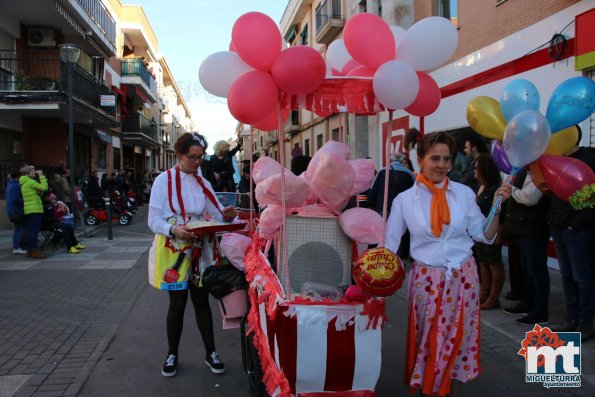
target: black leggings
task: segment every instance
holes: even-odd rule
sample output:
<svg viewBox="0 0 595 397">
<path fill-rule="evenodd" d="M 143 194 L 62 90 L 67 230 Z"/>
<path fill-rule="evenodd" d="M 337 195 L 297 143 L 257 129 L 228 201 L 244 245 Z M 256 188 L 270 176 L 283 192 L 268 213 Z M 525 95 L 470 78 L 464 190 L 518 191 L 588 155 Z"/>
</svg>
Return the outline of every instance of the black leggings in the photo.
<svg viewBox="0 0 595 397">
<path fill-rule="evenodd" d="M 167 317 L 167 333 L 169 348 L 168 354 L 178 355 L 178 349 L 183 326 L 184 314 L 187 298 L 189 293 L 193 304 L 197 325 L 201 334 L 205 348 L 206 353 L 209 354 L 215 350 L 212 314 L 209 304 L 208 293 L 205 288 L 197 288 L 189 282 L 189 290 L 175 291 L 169 291 L 170 302 Z"/>
</svg>

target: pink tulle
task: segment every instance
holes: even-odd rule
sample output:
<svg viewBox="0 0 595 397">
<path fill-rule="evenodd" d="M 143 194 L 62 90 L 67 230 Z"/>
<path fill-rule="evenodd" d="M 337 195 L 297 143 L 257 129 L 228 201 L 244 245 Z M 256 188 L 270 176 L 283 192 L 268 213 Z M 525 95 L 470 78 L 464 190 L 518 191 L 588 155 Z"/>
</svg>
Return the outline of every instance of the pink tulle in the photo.
<svg viewBox="0 0 595 397">
<path fill-rule="evenodd" d="M 311 190 L 320 201 L 327 205 L 332 209 L 339 211 L 343 209 L 349 200 L 350 194 L 354 181 L 354 171 L 347 161 L 338 154 L 334 152 L 328 152 L 320 155 L 320 160 L 310 184 Z"/>
<path fill-rule="evenodd" d="M 244 264 L 243 259 L 247 249 L 251 245 L 252 239 L 237 233 L 224 233 L 221 239 L 220 248 L 222 252 L 232 264 L 234 266 L 240 270 L 244 271 Z"/>
<path fill-rule="evenodd" d="M 358 159 L 354 160 L 349 160 L 349 164 L 351 165 L 354 170 L 354 183 L 352 188 L 350 192 L 350 196 L 363 192 L 369 189 L 373 182 L 375 174 L 375 165 L 373 160 L 369 159 Z"/>
<path fill-rule="evenodd" d="M 286 207 L 300 207 L 304 205 L 310 193 L 310 189 L 307 182 L 303 179 L 295 175 L 289 171 L 285 171 Z M 257 184 L 255 191 L 255 196 L 260 206 L 262 207 L 274 204 L 280 204 L 282 191 L 281 186 L 281 174 L 276 174 L 269 177 Z"/>
<path fill-rule="evenodd" d="M 320 161 L 323 155 L 329 153 L 333 153 L 344 160 L 348 160 L 350 155 L 350 151 L 348 146 L 342 143 L 336 141 L 330 140 L 321 147 L 313 156 L 308 166 L 306 173 L 306 179 L 311 182 L 317 169 Z"/>
<path fill-rule="evenodd" d="M 377 244 L 379 243 L 383 226 L 383 221 L 381 216 L 376 212 L 369 209 L 356 207 L 345 211 L 339 217 L 339 223 L 344 233 L 352 239 L 360 243 L 369 244 Z"/>
<path fill-rule="evenodd" d="M 273 175 L 279 174 L 281 171 L 281 165 L 276 161 L 270 157 L 260 157 L 256 162 L 253 167 L 253 177 L 254 183 L 258 184 Z"/>
<path fill-rule="evenodd" d="M 280 205 L 270 205 L 262 212 L 259 218 L 259 224 L 258 229 L 259 233 L 259 237 L 267 240 L 271 240 L 274 236 L 277 231 L 281 226 L 283 221 L 281 207 Z"/>
</svg>

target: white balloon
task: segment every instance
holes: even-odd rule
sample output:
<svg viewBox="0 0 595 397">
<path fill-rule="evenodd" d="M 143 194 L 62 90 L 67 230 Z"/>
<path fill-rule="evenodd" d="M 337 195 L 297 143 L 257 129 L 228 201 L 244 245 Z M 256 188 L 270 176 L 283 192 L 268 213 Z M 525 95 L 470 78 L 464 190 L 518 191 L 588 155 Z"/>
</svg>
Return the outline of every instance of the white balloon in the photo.
<svg viewBox="0 0 595 397">
<path fill-rule="evenodd" d="M 405 36 L 407 32 L 406 30 L 401 27 L 395 25 L 391 25 L 389 26 L 393 34 L 394 39 L 397 50 L 398 52 L 399 47 Z"/>
<path fill-rule="evenodd" d="M 237 78 L 246 73 L 255 69 L 245 63 L 236 52 L 230 51 L 220 51 L 212 54 L 203 61 L 199 69 L 199 79 L 202 86 L 210 93 L 216 96 L 223 97 L 227 97 L 230 88 Z"/>
<path fill-rule="evenodd" d="M 397 49 L 396 59 L 402 61 L 409 63 L 416 70 L 424 71 L 438 67 L 448 60 L 455 52 L 458 42 L 458 34 L 455 26 L 448 19 L 441 17 L 429 17 L 421 20 L 416 23 L 407 31 L 405 36 Z"/>
<path fill-rule="evenodd" d="M 341 71 L 345 65 L 351 58 L 351 57 L 346 48 L 343 39 L 339 39 L 332 42 L 329 46 L 327 50 L 326 57 L 326 62 L 333 68 L 339 71 Z"/>
<path fill-rule="evenodd" d="M 379 67 L 376 72 L 373 79 L 373 89 L 376 97 L 382 105 L 392 110 L 402 109 L 410 105 L 416 99 L 419 89 L 419 80 L 415 71 L 411 66 L 404 62 L 400 61 L 388 61 Z"/>
</svg>

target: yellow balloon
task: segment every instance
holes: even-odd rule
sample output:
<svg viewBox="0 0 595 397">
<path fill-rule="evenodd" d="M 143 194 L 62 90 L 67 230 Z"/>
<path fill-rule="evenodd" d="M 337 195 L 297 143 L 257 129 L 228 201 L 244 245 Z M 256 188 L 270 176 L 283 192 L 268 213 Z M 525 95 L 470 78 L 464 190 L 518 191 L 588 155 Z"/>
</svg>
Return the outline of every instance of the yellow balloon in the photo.
<svg viewBox="0 0 595 397">
<path fill-rule="evenodd" d="M 576 145 L 578 138 L 578 131 L 576 127 L 572 126 L 552 134 L 550 141 L 545 153 L 549 155 L 562 155 L 566 153 L 572 149 Z"/>
<path fill-rule="evenodd" d="M 485 96 L 479 96 L 472 99 L 467 106 L 467 119 L 471 128 L 481 135 L 491 139 L 503 140 L 503 138 L 506 126 L 506 122 L 501 112 L 499 102 L 491 97 Z"/>
</svg>

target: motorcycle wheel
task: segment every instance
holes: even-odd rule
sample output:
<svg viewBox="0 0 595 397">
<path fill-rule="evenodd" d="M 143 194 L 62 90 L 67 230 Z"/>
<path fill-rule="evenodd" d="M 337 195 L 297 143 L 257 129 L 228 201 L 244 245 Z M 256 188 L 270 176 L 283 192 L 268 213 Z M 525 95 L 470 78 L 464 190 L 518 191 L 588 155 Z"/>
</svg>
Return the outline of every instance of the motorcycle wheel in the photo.
<svg viewBox="0 0 595 397">
<path fill-rule="evenodd" d="M 93 226 L 97 224 L 97 220 L 98 221 L 96 216 L 91 214 L 92 215 L 87 215 L 87 217 L 85 219 L 85 223 L 90 226 Z"/>
</svg>

